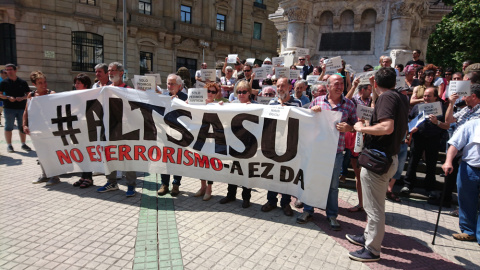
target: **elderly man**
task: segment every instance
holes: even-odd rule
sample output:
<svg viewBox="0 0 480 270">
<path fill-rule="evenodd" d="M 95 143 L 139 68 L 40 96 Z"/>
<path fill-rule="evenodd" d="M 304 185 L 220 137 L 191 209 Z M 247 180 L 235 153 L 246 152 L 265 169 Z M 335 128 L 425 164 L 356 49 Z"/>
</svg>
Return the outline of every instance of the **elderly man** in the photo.
<svg viewBox="0 0 480 270">
<path fill-rule="evenodd" d="M 401 190 L 401 193 L 408 194 L 414 189 L 417 180 L 416 175 L 418 164 L 424 152 L 425 154 L 426 171 L 425 184 L 425 189 L 430 199 L 435 197 L 432 193 L 435 187 L 435 176 L 436 164 L 440 147 L 440 143 L 441 139 L 448 129 L 450 124 L 445 123 L 445 109 L 442 105 L 442 115 L 438 116 L 432 115 L 425 116 L 427 119 L 416 127 L 411 130 L 412 137 L 411 154 L 406 175 L 404 182 L 404 186 Z M 424 93 L 423 99 L 426 104 L 437 102 L 439 101 L 438 91 L 436 87 L 428 87 Z M 412 109 L 409 116 L 409 119 L 414 119 L 420 114 L 419 107 L 424 104 L 417 104 Z"/>
<path fill-rule="evenodd" d="M 17 121 L 17 128 L 18 126 L 20 140 L 22 145 L 21 148 L 26 151 L 33 151 L 30 147 L 26 145 L 26 135 L 22 128 L 23 124 L 22 123 L 23 116 L 25 109 L 27 100 L 27 96 L 30 91 L 27 82 L 17 77 L 17 67 L 13 64 L 7 64 L 5 69 L 7 73 L 7 78 L 0 83 L 0 98 L 3 99 L 4 104 L 5 124 L 5 139 L 7 143 L 7 152 L 14 152 L 14 149 L 12 145 L 12 131 L 14 128 L 15 118 Z"/>
<path fill-rule="evenodd" d="M 110 85 L 113 83 L 109 80 L 108 71 L 108 65 L 104 63 L 100 63 L 95 66 L 95 73 L 96 77 L 98 80 L 99 81 L 94 84 L 93 84 L 92 88 L 104 87 L 105 86 Z"/>
<path fill-rule="evenodd" d="M 307 75 L 308 75 L 313 72 L 313 66 L 311 63 L 309 54 L 305 56 L 299 56 L 298 58 L 299 66 L 302 66 L 302 68 L 300 72 L 301 74 L 299 75 L 303 78 L 302 79 L 306 80 Z M 308 62 L 308 65 L 305 63 Z"/>
<path fill-rule="evenodd" d="M 126 85 L 123 81 L 124 68 L 122 64 L 118 62 L 113 62 L 108 65 L 108 79 L 112 82 L 112 86 L 124 88 L 131 88 Z M 117 182 L 117 171 L 114 171 L 107 175 L 107 183 L 102 187 L 97 189 L 97 192 L 103 193 L 106 192 L 117 190 L 119 189 Z M 136 195 L 135 187 L 136 187 L 136 171 L 127 171 L 126 174 L 127 189 L 126 196 L 131 197 Z"/>
<path fill-rule="evenodd" d="M 425 62 L 419 59 L 421 52 L 419 49 L 415 49 L 414 51 L 413 49 L 412 56 L 413 60 L 408 61 L 406 64 L 406 66 L 414 64 L 417 65 L 421 66 L 425 66 Z"/>
<path fill-rule="evenodd" d="M 380 63 L 381 67 L 386 68 L 387 68 L 391 67 L 392 63 L 392 58 L 388 56 L 383 56 L 383 59 L 382 57 Z M 396 76 L 399 76 L 399 74 L 398 70 L 394 69 L 396 73 Z"/>
<path fill-rule="evenodd" d="M 353 126 L 357 121 L 357 117 L 355 107 L 352 101 L 343 97 L 344 83 L 342 76 L 337 74 L 334 74 L 327 79 L 327 86 L 328 94 L 317 98 L 312 102 L 310 108 L 314 111 L 328 110 L 342 112 L 341 122 L 336 124 L 336 129 L 340 132 L 332 175 L 328 196 L 326 208 L 327 221 L 333 230 L 340 230 L 341 227 L 337 220 L 338 212 L 338 196 L 339 176 L 343 160 L 343 152 L 345 148 L 345 132 L 353 132 Z M 304 205 L 303 213 L 297 217 L 297 223 L 303 224 L 312 219 L 314 210 L 312 206 L 305 204 Z"/>
<path fill-rule="evenodd" d="M 288 79 L 284 77 L 280 77 L 277 81 L 277 94 L 278 98 L 270 101 L 269 105 L 275 105 L 290 106 L 301 107 L 302 105 L 301 101 L 289 95 L 291 89 L 291 85 Z M 268 212 L 276 208 L 278 200 L 277 198 L 278 192 L 268 191 L 267 196 L 268 202 L 262 206 L 261 211 Z M 280 205 L 283 211 L 286 216 L 293 216 L 293 211 L 290 205 L 291 199 L 291 195 L 286 194 L 282 194 L 282 198 L 280 202 Z"/>
<path fill-rule="evenodd" d="M 195 74 L 195 80 L 200 82 L 204 83 L 211 82 L 208 79 L 204 80 L 202 78 L 201 74 L 201 70 L 197 70 Z M 201 64 L 201 69 L 207 69 L 207 62 L 206 64 L 205 62 Z"/>
<path fill-rule="evenodd" d="M 312 96 L 313 100 L 320 96 L 326 95 L 327 94 L 327 90 L 326 85 L 322 84 L 316 84 L 311 87 L 312 89 Z"/>
<path fill-rule="evenodd" d="M 461 233 L 452 235 L 454 239 L 462 241 L 476 241 L 480 246 L 480 220 L 478 217 L 478 210 L 479 212 L 478 202 L 480 187 L 480 119 L 475 119 L 468 122 L 458 129 L 449 141 L 450 146 L 447 152 L 446 162 L 441 166 L 447 176 L 453 172 L 453 161 L 458 152 L 463 149 L 462 160 L 458 170 L 457 180 L 459 209 L 459 224 Z"/>
<path fill-rule="evenodd" d="M 304 95 L 304 92 L 306 92 L 308 85 L 307 81 L 302 79 L 295 82 L 294 91 L 295 92 L 291 95 L 295 98 L 301 101 L 302 105 L 303 106 L 309 103 L 310 103 L 310 98 L 309 100 L 308 96 Z"/>
<path fill-rule="evenodd" d="M 170 96 L 181 99 L 181 100 L 185 101 L 188 99 L 188 95 L 182 92 L 181 90 L 183 87 L 183 83 L 180 77 L 174 74 L 170 74 L 167 78 L 167 87 Z M 158 191 L 158 195 L 166 195 L 169 191 L 170 175 L 166 174 L 161 174 L 161 181 L 162 185 Z M 173 186 L 171 192 L 171 196 L 176 196 L 180 193 L 179 188 L 181 182 L 182 176 L 174 175 L 173 178 L 174 179 L 172 184 Z"/>
<path fill-rule="evenodd" d="M 353 235 L 347 234 L 346 237 L 351 243 L 364 247 L 357 251 L 349 253 L 349 257 L 354 260 L 367 262 L 380 260 L 380 252 L 385 230 L 385 194 L 388 183 L 397 170 L 398 162 L 397 155 L 400 149 L 400 145 L 407 129 L 408 100 L 405 96 L 394 90 L 396 82 L 396 74 L 393 68 L 381 68 L 375 75 L 374 87 L 379 97 L 376 102 L 373 114 L 369 126 L 364 126 L 363 122 L 357 122 L 354 127 L 357 132 L 362 132 L 366 134 L 366 148 L 373 149 L 384 153 L 391 161 L 386 173 L 382 174 L 378 174 L 365 168 L 361 168 L 362 193 L 365 212 L 367 213 L 367 224 L 363 235 Z"/>
</svg>

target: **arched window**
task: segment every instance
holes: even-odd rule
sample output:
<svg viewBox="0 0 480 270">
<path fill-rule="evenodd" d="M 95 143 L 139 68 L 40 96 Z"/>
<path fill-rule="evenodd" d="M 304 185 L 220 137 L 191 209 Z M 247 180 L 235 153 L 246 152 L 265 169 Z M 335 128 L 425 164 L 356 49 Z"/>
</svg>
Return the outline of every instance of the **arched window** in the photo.
<svg viewBox="0 0 480 270">
<path fill-rule="evenodd" d="M 330 29 L 334 28 L 333 27 L 333 13 L 329 11 L 326 11 L 322 13 L 320 17 L 320 26 L 323 27 L 327 27 Z"/>
<path fill-rule="evenodd" d="M 94 68 L 96 64 L 103 63 L 103 37 L 93 33 L 76 31 L 72 33 L 72 70 L 76 71 L 80 71 L 95 72 Z"/>
<path fill-rule="evenodd" d="M 361 22 L 362 27 L 369 28 L 373 27 L 375 26 L 377 14 L 375 10 L 371 9 L 367 9 L 362 13 Z"/>
<path fill-rule="evenodd" d="M 354 15 L 353 11 L 349 10 L 347 10 L 343 12 L 340 17 L 341 30 L 346 31 L 353 31 L 354 27 Z"/>
<path fill-rule="evenodd" d="M 14 24 L 5 23 L 1 23 L 0 26 L 0 64 L 3 65 L 10 63 L 17 65 L 16 41 L 15 26 Z"/>
</svg>

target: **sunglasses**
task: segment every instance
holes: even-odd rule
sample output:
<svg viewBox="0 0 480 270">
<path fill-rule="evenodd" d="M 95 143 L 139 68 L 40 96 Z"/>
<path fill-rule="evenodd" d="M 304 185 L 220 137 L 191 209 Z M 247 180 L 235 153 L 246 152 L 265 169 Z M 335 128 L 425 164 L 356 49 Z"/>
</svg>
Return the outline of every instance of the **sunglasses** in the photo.
<svg viewBox="0 0 480 270">
<path fill-rule="evenodd" d="M 276 94 L 272 93 L 264 93 L 264 96 L 271 97 L 272 97 Z"/>
<path fill-rule="evenodd" d="M 251 70 L 244 70 L 244 72 L 251 72 Z"/>
<path fill-rule="evenodd" d="M 305 61 L 305 59 L 299 59 L 299 61 Z"/>
<path fill-rule="evenodd" d="M 217 91 L 207 90 L 208 93 L 212 94 L 216 94 L 219 92 Z"/>
<path fill-rule="evenodd" d="M 237 91 L 237 94 L 247 94 L 250 92 L 247 90 L 243 90 L 245 91 Z"/>
</svg>

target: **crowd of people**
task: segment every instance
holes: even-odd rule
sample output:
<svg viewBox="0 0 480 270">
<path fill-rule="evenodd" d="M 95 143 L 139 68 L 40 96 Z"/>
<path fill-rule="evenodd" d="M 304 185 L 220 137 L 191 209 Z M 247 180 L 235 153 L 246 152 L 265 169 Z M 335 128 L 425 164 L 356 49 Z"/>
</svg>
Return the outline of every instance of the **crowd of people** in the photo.
<svg viewBox="0 0 480 270">
<path fill-rule="evenodd" d="M 264 80 L 255 79 L 254 64 L 238 59 L 231 67 L 225 62 L 221 70 L 222 76 L 213 81 L 203 79 L 201 69 L 195 73 L 196 82 L 207 89 L 206 103 L 257 103 L 258 97 L 270 98 L 268 105 L 304 107 L 318 113 L 325 110 L 342 112 L 341 122 L 335 124 L 339 137 L 326 208 L 327 221 L 333 230 L 341 230 L 341 224 L 337 221 L 339 184 L 345 180 L 350 165 L 354 170 L 359 204 L 347 210 L 352 212 L 365 211 L 369 220 L 363 234 L 346 236 L 349 241 L 363 248 L 349 254 L 350 258 L 361 261 L 375 261 L 380 259 L 381 245 L 385 231 L 385 198 L 397 202 L 402 202 L 393 191 L 394 182 L 400 179 L 410 149 L 408 167 L 401 193 L 407 196 L 417 185 L 416 173 L 420 159 L 426 163 L 426 174 L 424 185 L 430 203 L 450 206 L 454 189 L 458 186 L 459 217 L 461 233 L 452 235 L 456 240 L 480 242 L 480 224 L 477 205 L 480 183 L 480 127 L 480 79 L 480 65 L 466 61 L 461 72 L 448 67 L 443 69 L 432 64 L 426 65 L 420 58 L 421 50 L 414 50 L 411 61 L 391 67 L 392 59 L 387 56 L 380 57 L 378 66 L 364 65 L 363 72 L 377 70 L 367 84 L 360 84 L 360 79 L 346 69 L 346 62 L 333 74 L 327 72 L 325 56 L 314 66 L 309 56 L 300 56 L 297 63 L 289 67 L 300 72 L 300 76 L 293 80 L 275 74 L 275 70 Z M 6 76 L 0 84 L 0 99 L 4 101 L 5 131 L 8 152 L 15 152 L 12 143 L 12 132 L 16 119 L 23 151 L 32 151 L 25 143 L 25 135 L 29 135 L 27 101 L 33 97 L 55 93 L 47 88 L 46 76 L 40 71 L 31 72 L 30 81 L 35 88 L 32 92 L 27 83 L 16 76 L 16 65 L 8 64 L 5 69 Z M 124 69 L 122 63 L 114 62 L 108 65 L 103 63 L 95 66 L 95 84 L 85 73 L 78 74 L 73 80 L 76 91 L 106 86 L 130 88 L 123 80 Z M 363 133 L 365 149 L 374 149 L 389 158 L 385 172 L 379 174 L 359 165 L 359 152 L 355 152 L 356 133 Z M 157 92 L 189 102 L 187 92 L 191 84 L 188 71 L 181 70 L 167 76 L 167 89 Z M 443 202 L 434 192 L 436 177 L 435 171 L 439 152 L 448 148 L 446 161 L 443 167 L 446 177 L 446 191 Z M 421 113 L 419 105 L 440 102 L 443 115 L 427 115 L 425 121 L 409 131 L 408 121 L 414 119 Z M 158 195 L 170 194 L 175 197 L 179 194 L 182 176 L 174 175 L 170 190 L 170 175 L 162 174 Z M 449 94 L 448 87 L 452 80 L 471 80 L 471 95 L 460 98 L 457 94 Z M 312 220 L 314 208 L 296 199 L 294 205 L 298 208 L 304 208 L 295 221 L 302 224 Z M 207 179 L 201 179 L 200 189 L 193 195 L 206 201 L 211 199 L 213 182 Z M 268 191 L 265 205 L 260 210 L 267 213 L 277 208 L 279 192 Z M 107 176 L 107 183 L 96 190 L 102 192 L 118 190 L 117 172 L 113 172 Z M 127 185 L 126 196 L 135 196 L 136 171 L 125 172 Z M 280 206 L 285 215 L 292 216 L 292 195 L 281 193 Z M 72 185 L 85 189 L 93 185 L 92 172 L 83 172 L 80 179 Z M 373 108 L 372 118 L 367 121 L 357 118 L 356 108 L 360 105 Z M 237 185 L 229 184 L 227 195 L 218 202 L 224 204 L 236 200 Z M 47 178 L 42 167 L 42 175 L 32 183 L 56 184 L 60 181 L 58 176 Z M 242 187 L 242 208 L 250 207 L 251 188 Z M 318 83 L 307 83 L 307 75 L 318 75 Z M 398 75 L 406 82 L 404 87 L 395 88 Z M 266 58 L 262 65 L 272 65 L 271 58 Z M 202 63 L 201 68 L 207 70 L 207 63 Z"/>
</svg>

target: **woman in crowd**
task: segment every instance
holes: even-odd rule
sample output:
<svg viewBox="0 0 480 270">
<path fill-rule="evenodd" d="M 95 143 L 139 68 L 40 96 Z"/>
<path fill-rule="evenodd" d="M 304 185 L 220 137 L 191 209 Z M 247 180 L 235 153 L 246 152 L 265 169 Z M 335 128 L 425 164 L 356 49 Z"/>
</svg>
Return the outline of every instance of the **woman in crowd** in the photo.
<svg viewBox="0 0 480 270">
<path fill-rule="evenodd" d="M 410 105 L 412 106 L 424 102 L 423 97 L 424 92 L 428 87 L 433 86 L 434 77 L 435 77 L 436 70 L 429 69 L 424 72 L 420 78 L 420 80 L 419 85 L 414 88 L 413 93 L 410 100 Z"/>
<path fill-rule="evenodd" d="M 237 79 L 233 77 L 233 73 L 234 71 L 232 67 L 231 66 L 227 66 L 225 69 L 225 76 L 223 76 L 220 78 L 221 86 L 221 93 L 222 97 L 227 98 L 228 98 L 233 91 L 236 80 Z"/>
</svg>

